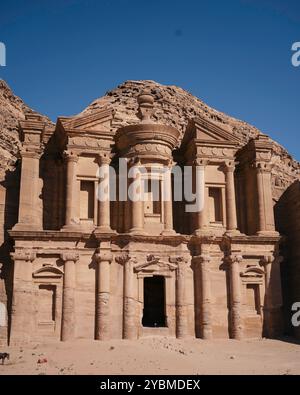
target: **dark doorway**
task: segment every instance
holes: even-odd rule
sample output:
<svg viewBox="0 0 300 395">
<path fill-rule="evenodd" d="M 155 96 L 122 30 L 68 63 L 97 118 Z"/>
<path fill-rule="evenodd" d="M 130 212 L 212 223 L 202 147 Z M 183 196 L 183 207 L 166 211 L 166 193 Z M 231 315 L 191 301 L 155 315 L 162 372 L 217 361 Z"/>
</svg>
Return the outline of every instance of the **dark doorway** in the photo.
<svg viewBox="0 0 300 395">
<path fill-rule="evenodd" d="M 144 277 L 144 305 L 143 314 L 142 325 L 146 327 L 166 327 L 165 310 L 165 280 L 163 276 Z"/>
</svg>

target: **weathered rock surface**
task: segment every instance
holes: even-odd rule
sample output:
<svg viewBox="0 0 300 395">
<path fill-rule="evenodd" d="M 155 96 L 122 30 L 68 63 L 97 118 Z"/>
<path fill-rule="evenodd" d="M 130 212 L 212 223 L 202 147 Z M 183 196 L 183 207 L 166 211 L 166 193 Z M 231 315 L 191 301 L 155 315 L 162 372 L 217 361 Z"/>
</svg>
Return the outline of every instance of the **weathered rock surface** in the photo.
<svg viewBox="0 0 300 395">
<path fill-rule="evenodd" d="M 20 147 L 20 143 L 18 129 L 18 124 L 20 120 L 25 119 L 25 113 L 37 113 L 25 104 L 19 97 L 15 96 L 7 84 L 4 80 L 0 80 L 0 130 L 1 134 L 0 141 L 0 179 L 3 180 L 6 170 L 10 170 L 12 169 L 17 158 Z M 52 122 L 46 117 L 44 117 L 45 121 L 49 124 Z"/>
</svg>

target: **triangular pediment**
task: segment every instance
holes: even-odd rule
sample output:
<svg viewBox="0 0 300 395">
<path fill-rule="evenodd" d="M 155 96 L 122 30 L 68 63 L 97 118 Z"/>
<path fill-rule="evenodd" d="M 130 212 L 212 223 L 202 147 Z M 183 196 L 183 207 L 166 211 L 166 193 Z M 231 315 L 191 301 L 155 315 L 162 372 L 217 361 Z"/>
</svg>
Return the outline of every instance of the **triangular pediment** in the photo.
<svg viewBox="0 0 300 395">
<path fill-rule="evenodd" d="M 111 123 L 113 118 L 113 110 L 110 108 L 105 108 L 90 114 L 84 115 L 68 118 L 63 117 L 59 118 L 60 123 L 66 131 L 72 131 L 73 133 L 77 131 L 80 132 L 86 131 L 87 132 L 96 132 L 110 131 L 111 127 Z"/>
<path fill-rule="evenodd" d="M 205 118 L 195 118 L 188 123 L 187 129 L 183 139 L 183 145 L 188 144 L 191 140 L 195 140 L 200 143 L 203 142 L 221 144 L 231 144 L 235 145 L 239 143 L 239 139 L 235 136 L 232 133 L 229 126 L 217 123 Z"/>
</svg>

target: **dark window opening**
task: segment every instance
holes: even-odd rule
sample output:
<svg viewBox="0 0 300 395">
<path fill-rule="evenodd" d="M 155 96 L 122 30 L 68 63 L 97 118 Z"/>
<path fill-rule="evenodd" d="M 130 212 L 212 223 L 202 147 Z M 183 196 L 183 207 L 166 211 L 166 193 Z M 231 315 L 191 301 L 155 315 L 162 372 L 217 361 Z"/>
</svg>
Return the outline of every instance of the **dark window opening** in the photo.
<svg viewBox="0 0 300 395">
<path fill-rule="evenodd" d="M 146 327 L 166 327 L 165 306 L 165 280 L 163 276 L 154 276 L 152 277 L 146 277 L 144 280 L 144 307 L 143 312 L 142 325 Z"/>
</svg>

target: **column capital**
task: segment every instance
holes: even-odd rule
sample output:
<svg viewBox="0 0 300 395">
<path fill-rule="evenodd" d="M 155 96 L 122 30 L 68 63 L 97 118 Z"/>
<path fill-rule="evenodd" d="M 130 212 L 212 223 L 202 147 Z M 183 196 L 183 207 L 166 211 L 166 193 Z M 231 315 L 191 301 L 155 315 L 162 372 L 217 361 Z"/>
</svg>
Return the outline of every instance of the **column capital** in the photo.
<svg viewBox="0 0 300 395">
<path fill-rule="evenodd" d="M 226 257 L 226 259 L 227 263 L 231 265 L 234 264 L 240 264 L 242 262 L 243 258 L 241 254 L 237 253 L 236 254 L 232 254 Z"/>
<path fill-rule="evenodd" d="M 252 165 L 258 171 L 256 172 L 263 173 L 270 173 L 272 169 L 274 166 L 275 165 L 269 162 L 259 161 L 254 161 Z"/>
<path fill-rule="evenodd" d="M 32 262 L 36 257 L 36 253 L 30 250 L 18 250 L 10 254 L 12 259 L 12 260 L 17 261 L 17 260 L 20 261 Z"/>
<path fill-rule="evenodd" d="M 204 167 L 208 165 L 209 164 L 209 160 L 205 158 L 196 158 L 193 162 L 193 163 L 195 166 Z"/>
<path fill-rule="evenodd" d="M 116 262 L 124 266 L 127 264 L 133 265 L 137 263 L 137 258 L 135 257 L 133 257 L 128 254 L 120 254 L 122 255 L 118 256 L 115 258 Z"/>
<path fill-rule="evenodd" d="M 64 151 L 63 155 L 66 161 L 69 162 L 76 162 L 74 163 L 78 162 L 79 157 L 77 152 L 71 151 L 72 150 L 68 150 Z"/>
<path fill-rule="evenodd" d="M 225 173 L 234 172 L 235 168 L 236 168 L 237 162 L 236 162 L 233 160 L 227 160 L 225 161 L 224 161 L 222 165 L 222 169 Z"/>
<path fill-rule="evenodd" d="M 65 262 L 68 261 L 73 261 L 75 263 L 79 258 L 79 254 L 77 252 L 73 252 L 69 251 L 71 252 L 65 252 L 60 255 L 62 260 Z"/>
<path fill-rule="evenodd" d="M 99 166 L 107 165 L 110 164 L 112 157 L 111 153 L 107 151 L 108 152 L 100 152 L 96 157 L 97 162 Z"/>
<path fill-rule="evenodd" d="M 97 252 L 95 254 L 95 259 L 98 264 L 102 262 L 107 262 L 111 263 L 113 259 L 113 256 L 110 250 L 103 250 L 97 249 Z"/>
<path fill-rule="evenodd" d="M 34 148 L 26 147 L 26 148 L 23 146 L 20 151 L 20 154 L 22 158 L 27 158 L 38 159 L 38 161 L 41 157 L 42 153 L 42 149 L 39 147 L 32 147 Z"/>
</svg>

